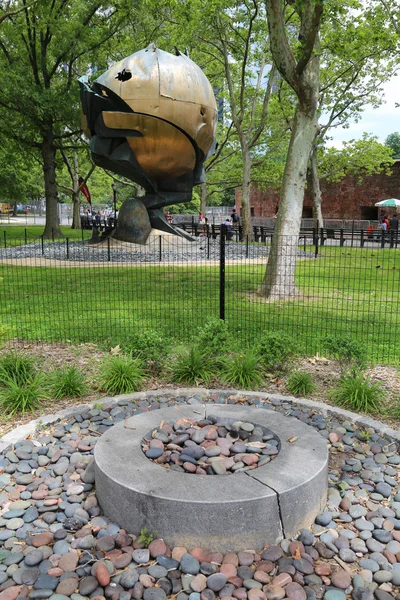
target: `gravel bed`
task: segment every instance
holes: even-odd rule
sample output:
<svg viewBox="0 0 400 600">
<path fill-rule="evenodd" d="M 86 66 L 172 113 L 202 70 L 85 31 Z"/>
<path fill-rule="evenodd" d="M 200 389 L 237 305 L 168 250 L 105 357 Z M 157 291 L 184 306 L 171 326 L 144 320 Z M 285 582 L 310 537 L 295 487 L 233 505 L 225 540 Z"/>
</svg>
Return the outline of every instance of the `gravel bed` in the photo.
<svg viewBox="0 0 400 600">
<path fill-rule="evenodd" d="M 219 260 L 220 256 L 219 240 L 210 239 L 209 246 L 206 239 L 202 242 L 193 242 L 193 248 L 188 241 L 177 241 L 163 238 L 160 251 L 159 239 L 155 239 L 149 246 L 137 247 L 139 250 L 128 250 L 113 245 L 110 250 L 110 256 L 108 257 L 107 246 L 98 247 L 90 245 L 86 242 L 79 241 L 69 242 L 67 247 L 67 242 L 49 242 L 44 241 L 43 246 L 40 240 L 34 243 L 0 249 L 0 260 L 31 258 L 37 258 L 53 260 L 68 260 L 78 262 L 119 262 L 136 263 L 181 262 Z M 227 260 L 261 259 L 269 256 L 269 247 L 259 244 L 250 244 L 246 250 L 246 245 L 233 242 L 227 242 L 225 256 Z M 315 258 L 313 253 L 297 250 L 297 256 L 307 258 Z"/>
<path fill-rule="evenodd" d="M 278 455 L 280 447 L 279 439 L 271 430 L 252 423 L 233 420 L 229 423 L 219 422 L 217 417 L 211 415 L 206 418 L 198 421 L 185 418 L 170 424 L 162 422 L 159 427 L 150 432 L 146 437 L 142 439 L 141 447 L 147 458 L 160 465 L 173 471 L 203 475 L 222 475 L 238 473 L 265 465 Z"/>
<path fill-rule="evenodd" d="M 129 534 L 103 516 L 95 495 L 93 453 L 97 440 L 111 426 L 135 414 L 178 404 L 203 404 L 205 399 L 199 394 L 186 397 L 152 393 L 135 403 L 128 398 L 99 407 L 85 408 L 62 421 L 38 431 L 0 456 L 0 600 L 32 599 L 83 600 L 87 598 L 121 600 L 214 600 L 218 597 L 227 600 L 346 600 L 346 596 L 358 600 L 400 600 L 400 496 L 399 475 L 400 455 L 397 443 L 383 438 L 373 429 L 359 429 L 351 422 L 323 414 L 314 409 L 299 408 L 282 399 L 264 400 L 253 394 L 240 396 L 240 404 L 254 406 L 255 411 L 267 408 L 282 412 L 314 427 L 327 442 L 330 452 L 328 504 L 311 529 L 302 530 L 296 540 L 284 539 L 279 545 L 236 553 L 211 553 L 205 548 L 168 548 L 162 539 L 154 539 L 146 549 L 135 535 Z M 216 391 L 211 399 L 214 404 L 236 404 L 238 399 L 229 392 Z"/>
</svg>

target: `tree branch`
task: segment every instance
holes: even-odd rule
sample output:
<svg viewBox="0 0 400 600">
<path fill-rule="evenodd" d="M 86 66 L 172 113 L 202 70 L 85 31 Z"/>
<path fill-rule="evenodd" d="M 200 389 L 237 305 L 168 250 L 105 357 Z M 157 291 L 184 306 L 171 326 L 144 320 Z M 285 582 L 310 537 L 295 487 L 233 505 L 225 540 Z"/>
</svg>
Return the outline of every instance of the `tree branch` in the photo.
<svg viewBox="0 0 400 600">
<path fill-rule="evenodd" d="M 270 69 L 268 81 L 263 101 L 262 112 L 258 127 L 256 129 L 249 143 L 249 148 L 252 148 L 257 142 L 264 129 L 268 113 L 269 102 L 271 95 L 272 91 L 272 87 L 276 72 L 276 68 L 274 63 Z"/>
<path fill-rule="evenodd" d="M 0 24 L 6 19 L 12 16 L 14 16 L 28 9 L 35 4 L 37 0 L 35 0 L 29 5 L 25 5 L 16 9 L 7 10 L 3 15 L 0 15 Z"/>
<path fill-rule="evenodd" d="M 266 0 L 266 6 L 268 21 L 268 25 L 271 51 L 274 62 L 280 73 L 290 86 L 297 90 L 299 86 L 298 75 L 296 69 L 296 61 L 290 47 L 287 36 L 285 23 L 282 8 L 281 0 Z"/>
<path fill-rule="evenodd" d="M 321 18 L 323 11 L 323 0 L 315 0 L 315 6 L 311 18 L 308 23 L 305 24 L 305 39 L 303 53 L 298 62 L 296 68 L 297 73 L 301 75 L 304 71 L 310 60 L 313 54 L 314 48 L 318 35 Z"/>
</svg>

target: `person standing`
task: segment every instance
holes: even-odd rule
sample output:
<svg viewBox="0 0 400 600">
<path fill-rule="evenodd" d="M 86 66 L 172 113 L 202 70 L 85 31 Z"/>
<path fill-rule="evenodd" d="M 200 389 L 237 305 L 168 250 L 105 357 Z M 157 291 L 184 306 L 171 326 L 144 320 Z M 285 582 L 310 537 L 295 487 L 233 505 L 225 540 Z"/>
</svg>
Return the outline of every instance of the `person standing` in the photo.
<svg viewBox="0 0 400 600">
<path fill-rule="evenodd" d="M 396 213 L 390 218 L 389 222 L 390 226 L 390 231 L 397 232 L 399 223 L 397 213 Z"/>
<path fill-rule="evenodd" d="M 239 217 L 236 211 L 236 209 L 233 209 L 231 215 L 231 221 L 233 225 L 234 225 L 239 222 Z"/>
</svg>

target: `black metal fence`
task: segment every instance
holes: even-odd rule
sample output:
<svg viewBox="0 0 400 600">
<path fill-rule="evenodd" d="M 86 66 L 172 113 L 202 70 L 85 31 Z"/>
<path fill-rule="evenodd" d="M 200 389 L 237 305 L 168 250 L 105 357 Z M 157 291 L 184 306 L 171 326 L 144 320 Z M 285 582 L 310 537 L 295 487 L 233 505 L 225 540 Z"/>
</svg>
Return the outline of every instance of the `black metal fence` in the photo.
<svg viewBox="0 0 400 600">
<path fill-rule="evenodd" d="M 79 232 L 78 237 L 49 240 L 31 237 L 26 230 L 21 239 L 4 230 L 0 243 L 0 335 L 13 341 L 86 342 L 117 344 L 138 329 L 152 329 L 176 341 L 195 339 L 208 317 L 226 319 L 234 343 L 250 347 L 265 330 L 286 331 L 298 341 L 301 351 L 307 354 L 323 353 L 323 340 L 328 335 L 351 337 L 365 345 L 372 360 L 394 363 L 398 360 L 400 345 L 400 266 L 397 234 L 375 234 L 370 238 L 365 231 L 355 232 L 344 230 L 303 231 L 294 239 L 281 240 L 287 258 L 286 269 L 295 263 L 295 291 L 290 284 L 290 278 L 284 279 L 272 300 L 262 296 L 262 283 L 271 250 L 272 232 L 259 232 L 258 242 L 241 238 L 238 230 L 227 236 L 218 231 L 200 231 L 193 242 L 174 236 L 152 236 L 144 247 L 109 239 L 93 245 L 86 239 L 90 232 Z"/>
</svg>

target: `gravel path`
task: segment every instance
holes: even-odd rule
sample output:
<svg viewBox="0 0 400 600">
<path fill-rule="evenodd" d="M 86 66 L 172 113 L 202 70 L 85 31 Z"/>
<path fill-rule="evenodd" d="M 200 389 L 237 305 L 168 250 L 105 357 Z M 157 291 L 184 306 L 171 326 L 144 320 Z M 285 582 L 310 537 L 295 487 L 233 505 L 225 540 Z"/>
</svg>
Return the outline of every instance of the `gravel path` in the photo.
<svg viewBox="0 0 400 600">
<path fill-rule="evenodd" d="M 55 242 L 44 241 L 43 245 L 39 239 L 36 243 L 0 249 L 0 261 L 6 261 L 10 259 L 45 259 L 53 261 L 91 262 L 152 263 L 167 262 L 171 263 L 211 261 L 219 260 L 220 252 L 219 241 L 210 239 L 208 244 L 207 239 L 190 243 L 184 240 L 174 241 L 170 238 L 162 238 L 161 247 L 159 238 L 155 238 L 149 245 L 141 246 L 113 242 L 108 255 L 107 245 L 97 246 L 91 246 L 86 242 Z M 255 260 L 265 258 L 269 255 L 269 247 L 261 244 L 250 244 L 246 249 L 246 245 L 233 242 L 226 242 L 226 260 Z M 297 256 L 307 258 L 314 258 L 314 254 L 298 250 Z"/>
<path fill-rule="evenodd" d="M 148 397 L 135 403 L 127 399 L 78 413 L 35 434 L 0 456 L 0 600 L 32 599 L 73 600 L 96 599 L 133 600 L 214 600 L 218 597 L 227 600 L 346 600 L 346 596 L 358 600 L 400 600 L 400 495 L 399 476 L 400 454 L 396 443 L 381 438 L 373 429 L 359 430 L 350 422 L 324 416 L 315 410 L 301 409 L 284 400 L 265 401 L 253 395 L 247 400 L 245 394 L 240 399 L 241 404 L 276 410 L 313 426 L 327 442 L 330 452 L 329 492 L 327 505 L 310 530 L 302 530 L 296 540 L 284 540 L 278 545 L 255 551 L 222 554 L 208 552 L 206 548 L 168 548 L 162 540 L 154 539 L 148 548 L 103 516 L 95 495 L 93 453 L 97 440 L 111 426 L 135 414 L 178 404 L 202 404 L 205 400 L 200 394 L 187 398 L 163 395 L 159 397 L 153 392 Z M 212 399 L 215 404 L 234 404 L 238 401 L 229 392 L 217 391 Z"/>
</svg>

